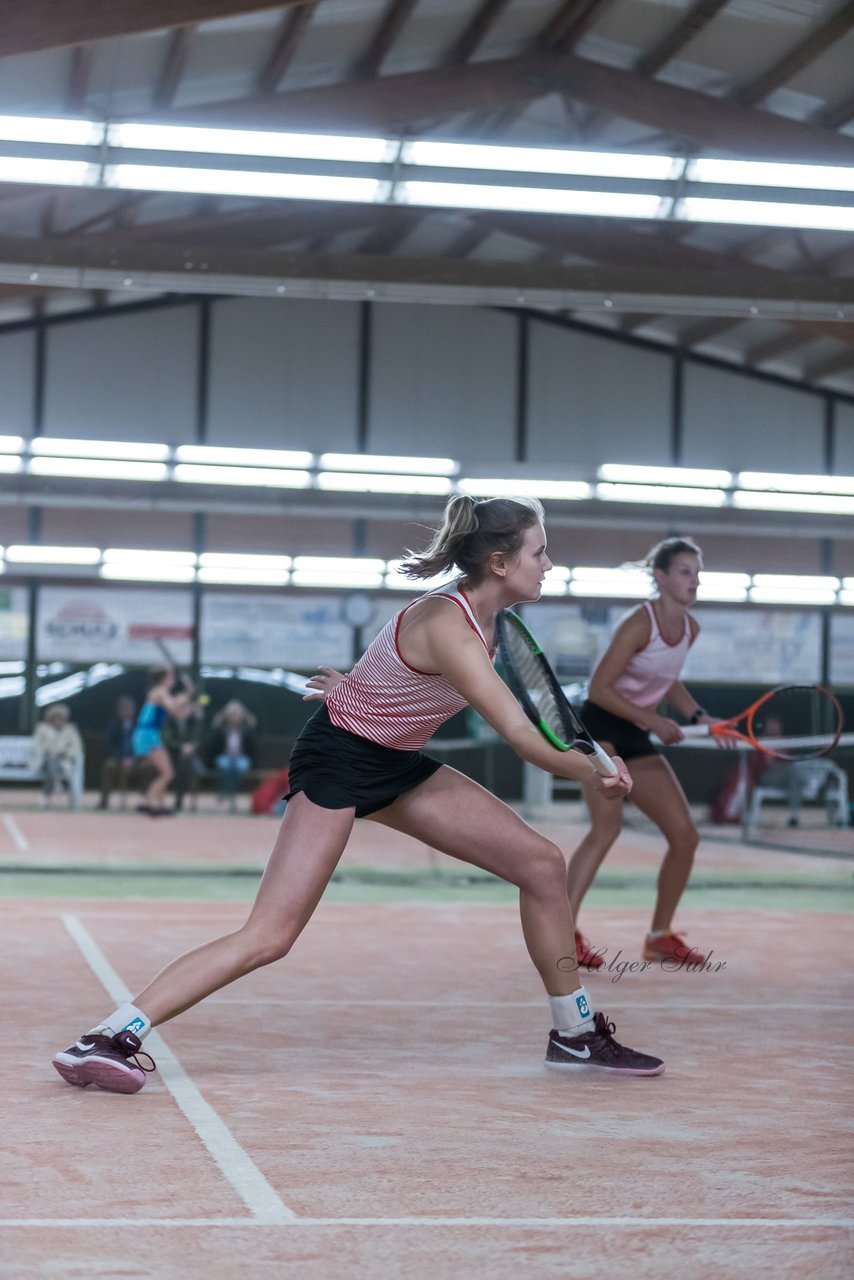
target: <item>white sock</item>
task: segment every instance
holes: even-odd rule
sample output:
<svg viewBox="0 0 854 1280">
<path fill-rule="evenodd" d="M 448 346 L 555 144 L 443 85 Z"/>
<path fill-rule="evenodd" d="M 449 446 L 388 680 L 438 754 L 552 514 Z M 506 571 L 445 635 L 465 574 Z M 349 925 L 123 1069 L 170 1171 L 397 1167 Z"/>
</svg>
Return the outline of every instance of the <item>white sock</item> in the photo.
<svg viewBox="0 0 854 1280">
<path fill-rule="evenodd" d="M 151 1021 L 135 1006 L 128 1003 L 119 1007 L 104 1021 L 90 1030 L 94 1033 L 115 1033 L 125 1030 L 130 1030 L 142 1041 L 151 1030 Z"/>
<path fill-rule="evenodd" d="M 562 1035 L 573 1037 L 579 1036 L 592 1029 L 594 1025 L 589 994 L 583 986 L 569 996 L 549 997 L 553 1026 Z"/>
<path fill-rule="evenodd" d="M 651 930 L 647 935 L 649 939 L 654 940 L 661 937 L 669 936 L 670 932 L 669 928 L 664 930 Z"/>
</svg>

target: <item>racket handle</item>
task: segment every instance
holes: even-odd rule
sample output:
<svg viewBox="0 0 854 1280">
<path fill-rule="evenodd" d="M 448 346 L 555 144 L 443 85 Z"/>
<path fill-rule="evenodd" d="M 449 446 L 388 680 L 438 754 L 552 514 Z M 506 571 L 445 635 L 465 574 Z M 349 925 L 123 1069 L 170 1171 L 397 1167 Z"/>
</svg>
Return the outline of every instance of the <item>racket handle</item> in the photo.
<svg viewBox="0 0 854 1280">
<path fill-rule="evenodd" d="M 710 736 L 712 726 L 705 724 L 699 724 L 695 725 L 684 725 L 680 726 L 684 738 L 701 738 Z"/>
<path fill-rule="evenodd" d="M 596 771 L 601 775 L 611 777 L 618 776 L 618 770 L 613 761 L 598 743 L 593 742 L 594 750 L 591 760 Z"/>
</svg>

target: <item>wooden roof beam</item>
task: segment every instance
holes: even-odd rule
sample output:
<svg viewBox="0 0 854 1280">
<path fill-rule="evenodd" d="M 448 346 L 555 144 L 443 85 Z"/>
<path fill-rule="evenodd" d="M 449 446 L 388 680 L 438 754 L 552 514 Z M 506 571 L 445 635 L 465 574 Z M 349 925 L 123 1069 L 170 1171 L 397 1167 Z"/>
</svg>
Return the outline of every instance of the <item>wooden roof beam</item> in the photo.
<svg viewBox="0 0 854 1280">
<path fill-rule="evenodd" d="M 854 25 L 854 3 L 848 0 L 828 20 L 797 44 L 794 49 L 766 71 L 732 95 L 733 99 L 745 105 L 754 105 L 764 100 L 776 89 L 790 81 L 802 69 L 817 58 L 837 41 L 847 34 Z"/>
<path fill-rule="evenodd" d="M 154 90 L 152 102 L 153 108 L 157 111 L 170 108 L 176 95 L 187 62 L 190 41 L 196 25 L 176 27 L 170 35 L 167 52 Z"/>
<path fill-rule="evenodd" d="M 854 366 L 854 351 L 849 350 L 840 352 L 832 356 L 818 360 L 808 365 L 801 374 L 805 382 L 812 383 L 825 380 Z"/>
<path fill-rule="evenodd" d="M 265 9 L 294 7 L 304 4 L 307 0 L 147 0 L 143 3 L 131 3 L 126 0 L 25 0 L 0 0 L 0 57 L 87 43 L 93 41 L 237 16 L 241 14 Z"/>
<path fill-rule="evenodd" d="M 384 62 L 400 33 L 408 21 L 419 0 L 391 0 L 368 47 L 359 58 L 353 70 L 354 77 L 358 79 L 369 79 L 378 75 Z"/>
<path fill-rule="evenodd" d="M 284 15 L 278 37 L 256 82 L 256 88 L 259 93 L 270 94 L 276 91 L 296 53 L 303 35 L 315 12 L 316 5 L 313 1 L 292 9 Z"/>
<path fill-rule="evenodd" d="M 639 58 L 634 68 L 636 73 L 645 76 L 653 76 L 668 63 L 706 27 L 729 2 L 729 0 L 697 0 L 659 43 Z"/>
<path fill-rule="evenodd" d="M 448 65 L 464 64 L 472 57 L 511 0 L 482 0 L 480 6 L 446 56 L 445 61 Z"/>
</svg>

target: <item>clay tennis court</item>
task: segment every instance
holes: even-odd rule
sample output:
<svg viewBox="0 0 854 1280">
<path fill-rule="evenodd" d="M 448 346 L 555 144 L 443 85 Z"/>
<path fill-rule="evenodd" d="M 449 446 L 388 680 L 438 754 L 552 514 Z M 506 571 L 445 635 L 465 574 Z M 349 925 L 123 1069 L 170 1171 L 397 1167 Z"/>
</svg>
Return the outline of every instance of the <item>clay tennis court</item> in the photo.
<svg viewBox="0 0 854 1280">
<path fill-rule="evenodd" d="M 276 828 L 273 820 L 205 813 L 158 825 L 131 814 L 41 813 L 23 806 L 0 821 L 5 1057 L 10 1086 L 4 1131 L 0 1275 L 181 1277 L 191 1258 L 194 1275 L 332 1275 L 470 1276 L 655 1275 L 682 1257 L 695 1277 L 758 1275 L 832 1277 L 850 1274 L 854 1217 L 851 1194 L 852 1022 L 850 848 L 824 849 L 816 833 L 800 832 L 805 851 L 706 839 L 679 921 L 690 937 L 714 952 L 706 972 L 623 971 L 640 957 L 660 843 L 640 822 L 625 833 L 592 897 L 584 927 L 607 952 L 608 968 L 590 976 L 590 990 L 628 1042 L 663 1055 L 668 1069 L 662 1078 L 625 1080 L 543 1070 L 547 1023 L 536 974 L 525 955 L 512 889 L 373 824 L 359 823 L 337 877 L 290 957 L 214 996 L 146 1041 L 159 1069 L 135 1098 L 68 1088 L 50 1067 L 51 1054 L 105 1008 L 125 998 L 174 955 L 240 923 Z M 579 812 L 568 802 L 560 822 L 539 823 L 568 850 L 578 835 Z"/>
</svg>

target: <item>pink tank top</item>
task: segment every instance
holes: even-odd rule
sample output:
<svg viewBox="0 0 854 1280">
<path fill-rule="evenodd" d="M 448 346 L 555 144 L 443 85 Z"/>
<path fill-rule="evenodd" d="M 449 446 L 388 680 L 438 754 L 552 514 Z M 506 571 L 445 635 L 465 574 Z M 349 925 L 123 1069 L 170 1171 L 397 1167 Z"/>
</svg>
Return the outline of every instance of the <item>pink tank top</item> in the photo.
<svg viewBox="0 0 854 1280">
<path fill-rule="evenodd" d="M 650 620 L 650 636 L 644 648 L 637 652 L 614 683 L 614 689 L 628 701 L 643 709 L 657 706 L 661 702 L 671 685 L 678 680 L 690 647 L 693 641 L 689 617 L 685 615 L 683 635 L 676 644 L 670 645 L 661 634 L 652 602 L 645 602 L 644 607 Z"/>
<path fill-rule="evenodd" d="M 328 713 L 332 724 L 383 745 L 402 750 L 419 750 L 445 721 L 468 705 L 460 693 L 439 674 L 420 671 L 406 663 L 399 650 L 398 635 L 403 614 L 417 602 L 413 601 L 389 621 L 351 670 L 327 698 Z M 457 585 L 428 592 L 429 597 L 447 600 L 460 609 L 488 652 L 487 643 L 466 594 Z"/>
</svg>

